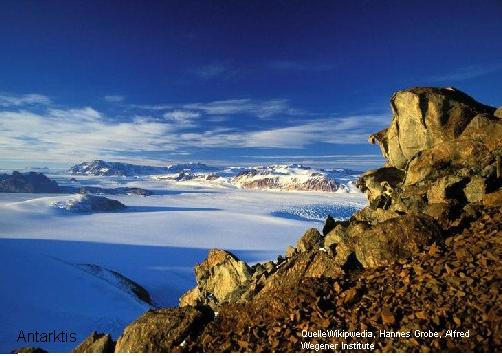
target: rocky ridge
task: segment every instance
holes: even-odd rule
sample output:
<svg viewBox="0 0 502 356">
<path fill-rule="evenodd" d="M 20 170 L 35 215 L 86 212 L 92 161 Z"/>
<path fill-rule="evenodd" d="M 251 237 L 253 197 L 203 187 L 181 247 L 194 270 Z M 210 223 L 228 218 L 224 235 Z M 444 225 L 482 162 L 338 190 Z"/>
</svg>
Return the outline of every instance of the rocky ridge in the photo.
<svg viewBox="0 0 502 356">
<path fill-rule="evenodd" d="M 182 172 L 188 170 L 196 172 L 210 172 L 215 170 L 215 167 L 210 167 L 202 163 L 184 163 L 169 165 L 164 167 L 158 166 L 152 166 L 131 164 L 120 162 L 112 162 L 101 160 L 94 160 L 92 161 L 79 163 L 71 167 L 68 171 L 69 174 L 78 175 L 114 176 L 140 176 Z"/>
<path fill-rule="evenodd" d="M 57 193 L 62 192 L 61 188 L 57 183 L 41 173 L 34 172 L 22 173 L 15 171 L 11 174 L 0 174 L 0 193 Z"/>
<path fill-rule="evenodd" d="M 371 342 L 377 351 L 498 351 L 502 351 L 502 300 L 500 294 L 502 286 L 502 118 L 499 110 L 481 104 L 454 88 L 413 88 L 395 93 L 391 100 L 393 119 L 390 127 L 370 137 L 370 141 L 379 143 L 387 162 L 385 167 L 364 173 L 357 184 L 367 193 L 370 204 L 347 221 L 337 222 L 328 218 L 322 233 L 312 228 L 275 261 L 249 266 L 226 251 L 212 250 L 207 259 L 195 268 L 197 286 L 181 298 L 179 307 L 148 312 L 128 326 L 118 341 L 115 351 L 157 352 L 174 351 L 301 351 L 301 342 Z M 442 333 L 446 330 L 469 331 L 469 338 L 385 337 L 340 338 L 335 336 L 312 339 L 302 337 L 302 330 L 314 331 L 328 329 L 366 332 L 427 330 Z"/>
<path fill-rule="evenodd" d="M 88 194 L 76 194 L 71 198 L 66 200 L 53 203 L 53 207 L 60 209 L 67 212 L 74 213 L 85 213 L 104 212 L 108 212 L 122 210 L 126 208 L 126 206 L 117 200 L 107 198 L 103 196 L 92 195 Z"/>
</svg>

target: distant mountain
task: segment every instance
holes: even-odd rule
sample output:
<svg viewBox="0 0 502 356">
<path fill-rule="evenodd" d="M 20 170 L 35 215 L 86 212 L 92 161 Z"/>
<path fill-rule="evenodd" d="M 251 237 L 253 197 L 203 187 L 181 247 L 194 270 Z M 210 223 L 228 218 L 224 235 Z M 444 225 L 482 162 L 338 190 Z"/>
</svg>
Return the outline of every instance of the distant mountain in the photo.
<svg viewBox="0 0 502 356">
<path fill-rule="evenodd" d="M 55 181 L 48 178 L 48 177 L 41 173 L 34 172 L 22 173 L 15 171 L 11 174 L 0 174 L 0 192 L 9 193 L 57 193 L 62 192 L 61 188 Z"/>
<path fill-rule="evenodd" d="M 268 190 L 293 191 L 310 191 L 333 192 L 344 190 L 345 187 L 338 183 L 330 174 L 331 173 L 324 170 L 314 169 L 302 165 L 294 164 L 289 165 L 276 165 L 260 167 L 256 167 L 243 171 L 238 174 L 231 180 L 233 184 L 241 188 Z"/>
<path fill-rule="evenodd" d="M 188 163 L 183 163 L 175 164 L 167 166 L 167 169 L 168 173 L 172 173 L 189 172 L 214 172 L 218 170 L 219 168 L 209 166 L 203 163 L 197 162 L 193 162 Z"/>
<path fill-rule="evenodd" d="M 185 163 L 170 165 L 165 167 L 141 165 L 130 164 L 121 162 L 109 162 L 101 160 L 96 160 L 89 162 L 83 162 L 70 168 L 68 172 L 74 175 L 85 175 L 108 176 L 136 176 L 153 175 L 173 173 L 178 173 L 183 171 L 202 172 L 207 172 L 214 171 L 216 168 L 208 166 L 202 163 Z"/>
<path fill-rule="evenodd" d="M 208 173 L 193 173 L 184 171 L 180 172 L 157 176 L 156 179 L 170 180 L 178 182 L 193 181 L 204 184 L 209 182 L 226 184 L 235 186 L 239 188 L 249 189 L 285 191 L 308 191 L 331 192 L 349 192 L 357 190 L 352 182 L 356 180 L 360 172 L 343 169 L 329 170 L 312 168 L 298 164 L 292 164 L 288 165 L 276 165 L 252 167 L 248 168 L 236 167 L 231 167 L 220 171 Z"/>
</svg>

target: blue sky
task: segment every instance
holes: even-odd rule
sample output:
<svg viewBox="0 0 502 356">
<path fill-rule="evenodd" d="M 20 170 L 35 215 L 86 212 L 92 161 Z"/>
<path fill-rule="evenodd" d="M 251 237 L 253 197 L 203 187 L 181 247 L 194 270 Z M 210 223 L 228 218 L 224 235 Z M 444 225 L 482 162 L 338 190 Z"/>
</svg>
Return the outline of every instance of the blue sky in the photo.
<svg viewBox="0 0 502 356">
<path fill-rule="evenodd" d="M 412 86 L 455 86 L 486 104 L 501 106 L 502 100 L 502 1 L 187 1 L 35 1 L 0 1 L 0 168 L 18 168 L 34 165 L 63 167 L 79 161 L 97 158 L 135 162 L 163 163 L 177 161 L 202 161 L 219 164 L 247 164 L 277 162 L 301 162 L 313 165 L 366 168 L 382 165 L 378 148 L 367 143 L 367 135 L 390 124 L 389 98 L 394 91 Z"/>
</svg>

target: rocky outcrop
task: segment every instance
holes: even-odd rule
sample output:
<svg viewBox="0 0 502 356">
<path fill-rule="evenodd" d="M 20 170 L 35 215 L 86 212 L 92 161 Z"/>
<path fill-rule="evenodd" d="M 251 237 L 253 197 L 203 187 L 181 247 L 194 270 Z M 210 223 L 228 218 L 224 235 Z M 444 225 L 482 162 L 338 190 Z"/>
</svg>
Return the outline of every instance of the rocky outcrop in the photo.
<svg viewBox="0 0 502 356">
<path fill-rule="evenodd" d="M 356 342 L 373 344 L 377 351 L 427 352 L 432 351 L 476 351 L 493 352 L 502 350 L 502 310 L 500 306 L 500 282 L 502 278 L 502 142 L 500 113 L 453 88 L 413 88 L 397 92 L 390 101 L 394 116 L 390 127 L 370 137 L 370 141 L 378 141 L 387 160 L 386 167 L 367 172 L 359 179 L 358 186 L 368 194 L 369 205 L 344 222 L 327 221 L 322 234 L 311 228 L 277 260 L 249 267 L 225 251 L 217 250 L 210 252 L 208 259 L 196 267 L 197 287 L 182 298 L 182 305 L 206 305 L 216 309 L 219 315 L 186 338 L 182 351 L 233 352 L 301 351 L 302 330 L 338 329 L 363 332 L 425 330 L 443 333 L 447 330 L 470 330 L 470 338 L 375 338 L 371 336 L 345 339 L 327 336 L 315 339 L 317 343 Z M 173 342 L 173 338 L 165 334 L 158 343 Z"/>
<path fill-rule="evenodd" d="M 119 201 L 107 198 L 102 196 L 98 196 L 86 194 L 77 194 L 73 197 L 65 201 L 60 201 L 53 204 L 54 207 L 60 209 L 73 213 L 82 213 L 105 212 L 110 212 L 124 209 L 127 207 Z"/>
<path fill-rule="evenodd" d="M 300 252 L 305 252 L 315 250 L 322 247 L 323 241 L 323 237 L 316 228 L 312 228 L 307 230 L 297 243 L 296 250 Z"/>
<path fill-rule="evenodd" d="M 427 216 L 410 214 L 393 218 L 385 221 L 365 230 L 360 234 L 353 234 L 351 238 L 340 241 L 340 248 L 350 253 L 344 252 L 347 259 L 353 251 L 357 259 L 365 268 L 372 268 L 389 265 L 400 259 L 409 258 L 426 249 L 426 247 L 440 241 L 441 237 L 441 231 L 434 219 Z M 337 261 L 344 264 L 348 262 L 339 255 Z"/>
<path fill-rule="evenodd" d="M 86 338 L 83 342 L 74 349 L 73 350 L 74 353 L 113 353 L 115 348 L 115 344 L 112 339 L 110 334 L 100 334 L 94 331 L 93 331 L 90 336 Z"/>
<path fill-rule="evenodd" d="M 180 306 L 205 304 L 214 306 L 226 302 L 234 302 L 238 300 L 251 279 L 252 271 L 246 263 L 238 259 L 232 254 L 226 251 L 214 249 L 210 250 L 208 258 L 203 262 L 195 267 L 195 273 L 197 284 L 195 288 L 183 295 L 180 299 Z"/>
<path fill-rule="evenodd" d="M 204 307 L 198 308 L 187 306 L 188 307 L 155 310 L 149 311 L 143 315 L 137 320 L 127 326 L 122 335 L 117 341 L 115 352 L 174 352 L 179 351 L 183 348 L 185 340 L 191 336 L 196 336 L 213 317 L 213 314 L 210 309 Z"/>
<path fill-rule="evenodd" d="M 493 115 L 496 109 L 479 103 L 464 93 L 454 88 L 413 88 L 396 92 L 391 100 L 391 105 L 393 117 L 390 127 L 377 134 L 370 136 L 370 142 L 378 141 L 383 154 L 388 160 L 388 166 L 404 169 L 407 164 L 417 153 L 431 148 L 441 142 L 458 139 L 475 116 L 484 114 Z"/>
<path fill-rule="evenodd" d="M 22 173 L 15 171 L 11 174 L 0 174 L 0 193 L 58 193 L 62 191 L 58 184 L 53 180 L 49 179 L 48 177 L 41 173 L 34 172 Z"/>
</svg>

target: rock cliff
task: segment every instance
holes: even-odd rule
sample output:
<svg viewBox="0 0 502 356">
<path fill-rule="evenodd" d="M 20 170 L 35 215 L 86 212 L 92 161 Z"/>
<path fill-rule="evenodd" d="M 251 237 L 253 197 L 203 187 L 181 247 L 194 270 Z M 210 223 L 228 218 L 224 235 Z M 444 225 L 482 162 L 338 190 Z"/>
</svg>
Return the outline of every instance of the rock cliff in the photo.
<svg viewBox="0 0 502 356">
<path fill-rule="evenodd" d="M 414 88 L 397 92 L 391 99 L 393 117 L 390 127 L 370 137 L 370 141 L 379 143 L 387 162 L 385 167 L 367 172 L 359 179 L 358 186 L 368 194 L 369 206 L 358 212 L 347 221 L 337 222 L 329 218 L 322 232 L 311 229 L 275 261 L 249 266 L 223 250 L 212 250 L 207 260 L 195 268 L 197 286 L 181 298 L 181 307 L 149 312 L 128 327 L 117 343 L 116 351 L 301 351 L 301 342 L 371 342 L 377 351 L 502 351 L 502 314 L 500 291 L 502 287 L 502 166 L 502 120 L 499 110 L 479 103 L 467 95 L 453 88 Z M 303 330 L 315 331 L 329 329 L 366 332 L 427 330 L 443 333 L 447 330 L 469 331 L 469 338 L 379 337 L 342 338 L 335 336 L 325 336 L 314 340 L 301 337 Z"/>
</svg>

